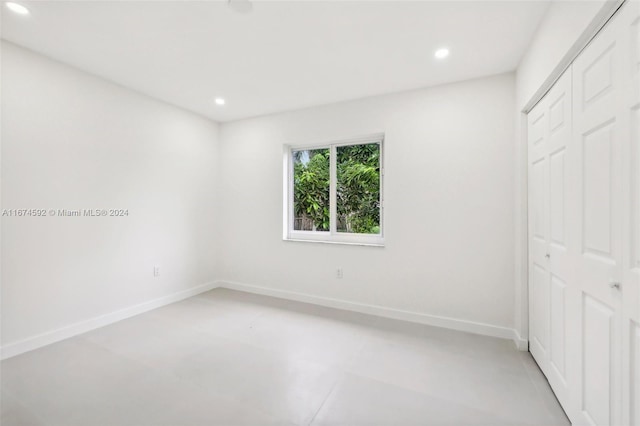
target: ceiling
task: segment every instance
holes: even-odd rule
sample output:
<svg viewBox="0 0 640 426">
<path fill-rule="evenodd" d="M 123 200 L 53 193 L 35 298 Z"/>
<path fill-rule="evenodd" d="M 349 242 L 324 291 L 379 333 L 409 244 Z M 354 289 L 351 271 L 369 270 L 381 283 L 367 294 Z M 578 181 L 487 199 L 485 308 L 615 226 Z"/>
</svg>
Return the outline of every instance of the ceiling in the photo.
<svg viewBox="0 0 640 426">
<path fill-rule="evenodd" d="M 228 7 L 226 1 L 16 1 L 27 6 L 32 13 L 28 16 L 19 16 L 2 7 L 2 38 L 140 92 L 222 122 L 260 115 L 452 82 L 514 70 L 549 4 L 545 1 L 444 1 L 440 2 L 354 1 L 255 1 L 251 13 L 241 14 Z M 434 59 L 434 50 L 447 46 L 452 54 L 444 60 Z M 217 106 L 214 97 L 224 97 L 227 105 Z"/>
</svg>

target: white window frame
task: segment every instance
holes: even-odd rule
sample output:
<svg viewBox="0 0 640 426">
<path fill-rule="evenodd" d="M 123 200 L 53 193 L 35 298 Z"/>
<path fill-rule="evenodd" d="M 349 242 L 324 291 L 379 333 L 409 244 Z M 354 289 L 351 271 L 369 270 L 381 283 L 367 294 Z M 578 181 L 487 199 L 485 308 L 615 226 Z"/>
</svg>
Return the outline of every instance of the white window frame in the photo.
<svg viewBox="0 0 640 426">
<path fill-rule="evenodd" d="M 384 136 L 383 132 L 369 135 L 329 142 L 304 145 L 284 145 L 283 154 L 284 159 L 283 212 L 283 239 L 287 241 L 296 241 L 360 245 L 379 246 L 384 246 Z M 336 202 L 337 184 L 337 148 L 341 146 L 368 144 L 379 143 L 380 150 L 380 235 L 337 232 L 337 206 Z M 304 231 L 294 230 L 293 173 L 294 168 L 292 151 L 320 149 L 326 149 L 330 149 L 330 231 Z"/>
</svg>

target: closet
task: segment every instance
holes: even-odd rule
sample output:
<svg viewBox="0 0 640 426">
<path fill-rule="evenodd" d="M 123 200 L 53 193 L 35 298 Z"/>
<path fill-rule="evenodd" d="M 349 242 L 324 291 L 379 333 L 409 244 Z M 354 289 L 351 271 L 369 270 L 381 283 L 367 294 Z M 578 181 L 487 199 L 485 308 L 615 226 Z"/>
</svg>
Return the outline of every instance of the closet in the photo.
<svg viewBox="0 0 640 426">
<path fill-rule="evenodd" d="M 528 115 L 529 257 L 529 348 L 573 424 L 598 425 L 640 425 L 640 1 L 627 0 Z"/>
</svg>

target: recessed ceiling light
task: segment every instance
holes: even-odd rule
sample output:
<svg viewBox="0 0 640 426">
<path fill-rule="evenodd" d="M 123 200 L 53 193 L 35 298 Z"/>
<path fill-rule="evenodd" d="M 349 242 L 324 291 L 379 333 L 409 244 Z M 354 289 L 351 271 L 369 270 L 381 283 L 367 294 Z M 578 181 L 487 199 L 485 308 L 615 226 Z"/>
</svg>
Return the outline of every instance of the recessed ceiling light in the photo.
<svg viewBox="0 0 640 426">
<path fill-rule="evenodd" d="M 24 6 L 20 4 L 12 2 L 9 2 L 5 3 L 8 9 L 9 9 L 15 13 L 22 15 L 27 15 L 29 14 L 29 10 Z"/>
<path fill-rule="evenodd" d="M 441 48 L 437 50 L 436 50 L 435 54 L 434 54 L 437 59 L 441 59 L 445 58 L 450 54 L 449 49 L 445 48 Z"/>
<path fill-rule="evenodd" d="M 217 99 L 216 97 L 214 101 L 216 105 L 225 105 L 225 99 L 223 98 L 218 97 Z"/>
</svg>

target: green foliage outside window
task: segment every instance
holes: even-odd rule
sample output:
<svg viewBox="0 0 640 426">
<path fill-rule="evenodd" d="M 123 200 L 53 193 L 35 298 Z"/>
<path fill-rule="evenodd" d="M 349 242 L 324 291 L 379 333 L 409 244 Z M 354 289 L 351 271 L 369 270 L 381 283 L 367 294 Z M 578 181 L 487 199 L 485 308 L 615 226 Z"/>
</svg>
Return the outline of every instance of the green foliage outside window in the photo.
<svg viewBox="0 0 640 426">
<path fill-rule="evenodd" d="M 337 231 L 342 232 L 373 234 L 380 234 L 380 144 L 367 144 L 359 145 L 342 146 L 337 148 Z"/>
<path fill-rule="evenodd" d="M 336 184 L 337 212 L 337 232 L 345 232 L 367 234 L 380 234 L 380 144 L 374 143 L 359 145 L 337 146 L 336 153 L 337 180 Z M 330 149 L 315 149 L 317 150 L 293 151 L 294 171 L 293 179 L 294 199 L 294 230 L 325 231 L 330 230 Z"/>
<path fill-rule="evenodd" d="M 294 157 L 294 230 L 328 231 L 330 216 L 329 204 L 330 192 L 330 176 L 329 149 L 318 149 L 320 150 L 297 151 L 293 153 Z"/>
</svg>

